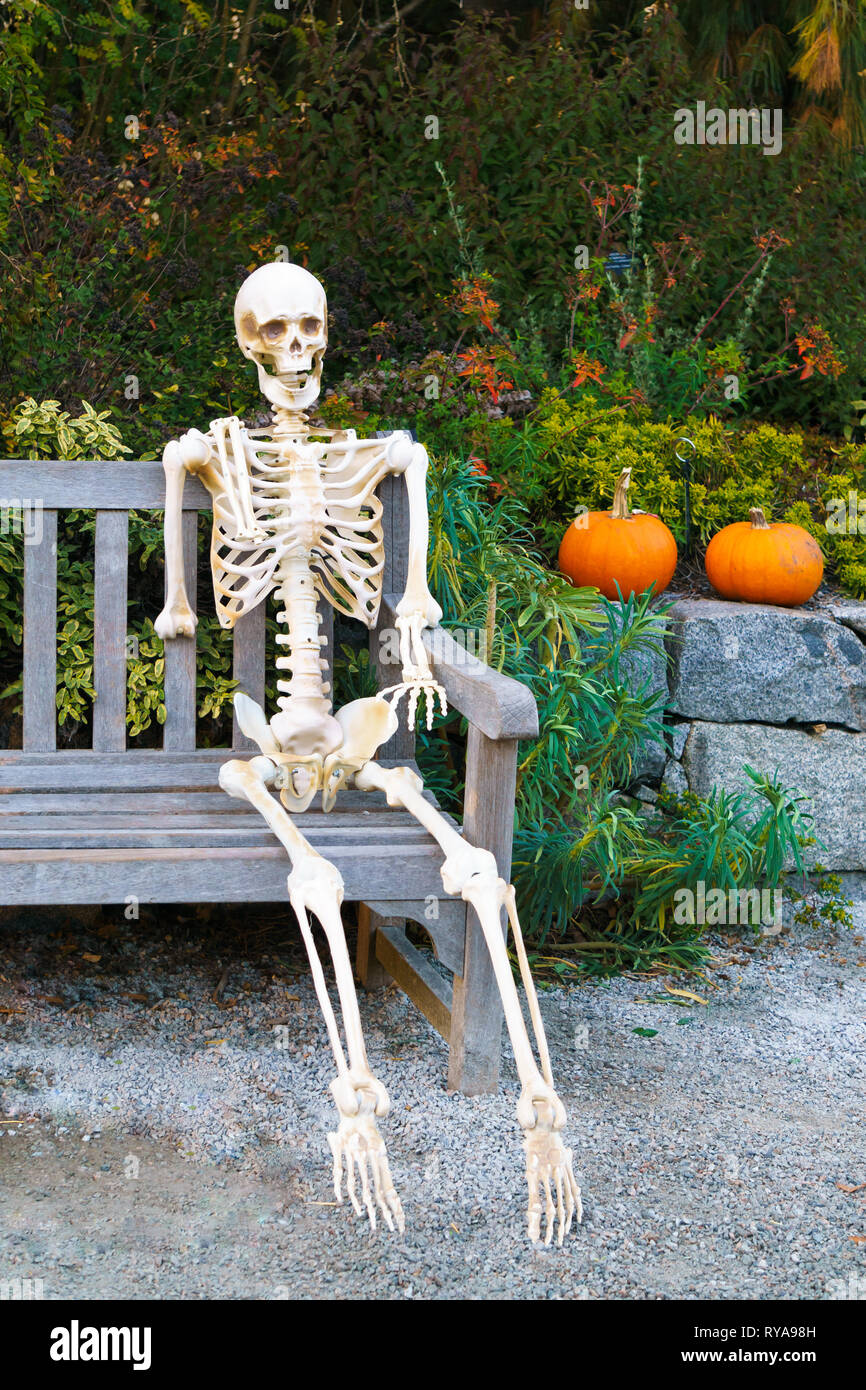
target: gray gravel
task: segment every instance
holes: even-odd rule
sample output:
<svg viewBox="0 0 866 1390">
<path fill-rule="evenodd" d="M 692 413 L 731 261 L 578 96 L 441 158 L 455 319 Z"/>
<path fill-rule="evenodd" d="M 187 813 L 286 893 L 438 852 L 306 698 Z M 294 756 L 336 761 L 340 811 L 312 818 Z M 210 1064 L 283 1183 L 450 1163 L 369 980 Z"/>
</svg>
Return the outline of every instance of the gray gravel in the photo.
<svg viewBox="0 0 866 1390">
<path fill-rule="evenodd" d="M 108 927 L 25 913 L 0 933 L 0 1055 L 0 1092 L 5 1122 L 0 1130 L 0 1278 L 42 1278 L 45 1297 L 327 1298 L 866 1298 L 866 1192 L 862 1136 L 866 1044 L 863 935 L 795 930 L 757 943 L 748 934 L 714 939 L 715 960 L 704 979 L 630 979 L 544 992 L 542 1004 L 585 1207 L 584 1223 L 561 1250 L 532 1249 L 525 1240 L 522 1150 L 514 1116 L 516 1077 L 507 1051 L 499 1095 L 474 1098 L 446 1094 L 446 1047 L 396 988 L 361 997 L 370 1061 L 391 1092 L 392 1112 L 382 1126 L 408 1222 L 405 1237 L 369 1231 L 350 1209 L 333 1206 L 326 1139 L 335 1114 L 326 1087 L 334 1071 L 310 979 L 294 946 L 243 952 L 224 931 L 163 921 L 109 923 Z M 669 994 L 666 986 L 695 991 L 707 1004 Z"/>
</svg>

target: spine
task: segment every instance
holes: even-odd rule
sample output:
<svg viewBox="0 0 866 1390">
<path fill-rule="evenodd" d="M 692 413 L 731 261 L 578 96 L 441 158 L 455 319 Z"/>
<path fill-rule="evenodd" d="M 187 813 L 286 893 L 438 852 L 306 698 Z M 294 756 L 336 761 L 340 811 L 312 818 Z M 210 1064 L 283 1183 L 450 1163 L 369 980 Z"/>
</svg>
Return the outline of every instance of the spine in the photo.
<svg viewBox="0 0 866 1390">
<path fill-rule="evenodd" d="M 279 586 L 277 596 L 281 609 L 277 614 L 277 623 L 287 625 L 289 631 L 277 633 L 277 645 L 288 649 L 288 654 L 279 656 L 276 661 L 277 670 L 291 672 L 288 680 L 277 680 L 278 704 L 281 710 L 286 710 L 289 700 L 300 700 L 331 712 L 330 685 L 323 680 L 322 673 L 328 663 L 321 656 L 321 650 L 328 640 L 320 634 L 315 587 L 308 556 L 302 552 L 285 556 L 278 569 Z"/>
</svg>

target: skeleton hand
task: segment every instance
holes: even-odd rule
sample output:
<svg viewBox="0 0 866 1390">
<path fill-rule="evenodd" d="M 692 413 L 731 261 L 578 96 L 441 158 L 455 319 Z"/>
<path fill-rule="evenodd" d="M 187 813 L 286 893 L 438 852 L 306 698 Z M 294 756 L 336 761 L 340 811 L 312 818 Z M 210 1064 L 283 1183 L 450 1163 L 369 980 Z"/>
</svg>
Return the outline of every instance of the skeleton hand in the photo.
<svg viewBox="0 0 866 1390">
<path fill-rule="evenodd" d="M 572 1150 L 564 1147 L 560 1130 L 565 1122 L 565 1110 L 552 1088 L 542 1083 L 523 1091 L 518 1104 L 518 1118 L 524 1130 L 524 1144 L 526 1155 L 526 1177 L 529 1190 L 528 1213 L 528 1236 L 534 1242 L 541 1240 L 542 1187 L 545 1195 L 546 1226 L 544 1244 L 550 1246 L 554 1229 L 558 1230 L 557 1243 L 560 1247 L 576 1216 L 579 1224 L 582 1218 L 581 1194 L 572 1170 Z"/>
<path fill-rule="evenodd" d="M 407 725 L 413 729 L 420 693 L 425 693 L 427 729 L 431 729 L 435 707 L 435 700 L 438 695 L 442 715 L 447 714 L 447 698 L 443 687 L 434 680 L 421 636 L 425 627 L 437 624 L 442 614 L 438 604 L 430 597 L 426 608 L 400 613 L 399 608 L 396 623 L 399 632 L 402 673 L 402 682 L 383 691 L 381 695 L 392 695 L 391 707 L 395 708 L 404 693 L 409 693 Z"/>
<path fill-rule="evenodd" d="M 197 619 L 185 595 L 181 599 L 177 599 L 171 603 L 167 603 L 153 625 L 158 636 L 164 640 L 171 639 L 181 636 L 193 636 L 197 625 Z"/>
<path fill-rule="evenodd" d="M 334 1192 L 339 1204 L 343 1202 L 342 1187 L 344 1161 L 347 1193 L 356 1213 L 363 1216 L 363 1209 L 357 1195 L 357 1179 L 360 1179 L 361 1196 L 372 1230 L 377 1229 L 376 1204 L 390 1230 L 396 1225 L 401 1235 L 405 1227 L 402 1206 L 393 1184 L 384 1143 L 377 1128 L 375 1116 L 388 1113 L 389 1103 L 385 1087 L 371 1075 L 357 1078 L 345 1073 L 330 1085 L 341 1116 L 337 1131 L 327 1135 L 333 1159 Z"/>
<path fill-rule="evenodd" d="M 428 729 L 432 728 L 433 717 L 435 712 L 435 700 L 438 695 L 442 715 L 447 714 L 447 698 L 443 687 L 430 677 L 426 678 L 418 678 L 406 679 L 396 686 L 387 688 L 379 694 L 383 696 L 391 695 L 390 706 L 394 710 L 404 694 L 409 693 L 409 701 L 407 715 L 407 725 L 409 729 L 414 728 L 419 696 L 423 691 L 426 701 L 426 725 Z"/>
</svg>

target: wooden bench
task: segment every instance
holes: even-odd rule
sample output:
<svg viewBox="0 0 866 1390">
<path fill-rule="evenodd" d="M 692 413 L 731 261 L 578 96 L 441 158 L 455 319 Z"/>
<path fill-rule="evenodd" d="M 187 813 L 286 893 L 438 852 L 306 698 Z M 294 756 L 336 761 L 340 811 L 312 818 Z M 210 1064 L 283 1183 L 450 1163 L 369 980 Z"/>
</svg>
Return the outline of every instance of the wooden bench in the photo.
<svg viewBox="0 0 866 1390">
<path fill-rule="evenodd" d="M 89 904 L 139 902 L 286 901 L 287 854 L 257 814 L 221 792 L 216 777 L 230 750 L 196 747 L 196 643 L 185 638 L 166 643 L 164 747 L 160 750 L 127 749 L 126 720 L 128 512 L 164 508 L 164 474 L 159 462 L 7 462 L 0 463 L 0 497 L 36 501 L 41 506 L 42 538 L 24 545 L 23 748 L 0 750 L 0 904 Z M 434 839 L 405 812 L 388 808 L 381 794 L 342 792 L 331 814 L 310 808 L 297 822 L 314 846 L 336 864 L 345 880 L 346 900 L 359 903 L 358 977 L 369 989 L 393 977 L 449 1043 L 449 1087 L 473 1094 L 495 1089 L 498 1080 L 502 1009 L 481 930 L 462 901 L 445 895 L 439 873 L 442 855 Z M 468 722 L 464 832 L 473 843 L 495 852 L 502 876 L 509 877 L 518 740 L 537 733 L 535 702 L 526 687 L 482 665 L 441 628 L 425 638 L 436 678 Z M 92 749 L 66 752 L 56 748 L 57 514 L 67 508 L 95 510 L 94 700 Z M 408 512 L 402 480 L 389 478 L 380 486 L 386 554 L 385 591 L 378 627 L 369 637 L 381 688 L 399 677 L 379 660 L 381 630 L 392 627 L 406 575 Z M 265 604 L 238 621 L 233 634 L 233 674 L 246 694 L 265 702 Z M 186 480 L 183 525 L 187 592 L 196 605 L 197 514 L 212 505 L 200 482 Z M 453 973 L 453 985 L 405 936 L 407 917 L 426 928 L 439 961 Z M 403 727 L 381 751 L 382 761 L 412 762 L 415 737 Z M 234 723 L 233 749 L 254 749 Z M 323 612 L 331 649 L 332 609 Z"/>
</svg>

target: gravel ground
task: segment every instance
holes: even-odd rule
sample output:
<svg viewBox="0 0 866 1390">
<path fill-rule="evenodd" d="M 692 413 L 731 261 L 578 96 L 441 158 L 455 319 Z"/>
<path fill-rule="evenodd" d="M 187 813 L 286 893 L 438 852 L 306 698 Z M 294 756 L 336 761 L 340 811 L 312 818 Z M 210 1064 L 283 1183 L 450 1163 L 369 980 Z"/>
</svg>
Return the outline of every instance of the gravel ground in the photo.
<svg viewBox="0 0 866 1390">
<path fill-rule="evenodd" d="M 383 1130 L 408 1223 L 404 1238 L 377 1230 L 333 1203 L 326 1135 L 335 1115 L 326 1086 L 334 1071 L 310 978 L 294 943 L 258 947 L 222 928 L 164 917 L 119 924 L 108 909 L 86 921 L 28 910 L 7 921 L 0 937 L 0 1279 L 42 1278 L 45 1298 L 718 1298 L 866 1298 L 866 1194 L 862 1134 L 866 1045 L 863 935 L 795 930 L 759 941 L 742 936 L 713 939 L 714 960 L 704 979 L 633 979 L 544 992 L 542 1004 L 586 1215 L 563 1249 L 534 1249 L 525 1242 L 522 1149 L 514 1115 L 516 1072 L 506 1051 L 499 1095 L 471 1098 L 445 1092 L 446 1046 L 396 988 L 360 996 L 370 1059 L 393 1099 Z M 693 990 L 705 1003 L 668 993 L 668 987 Z"/>
</svg>

